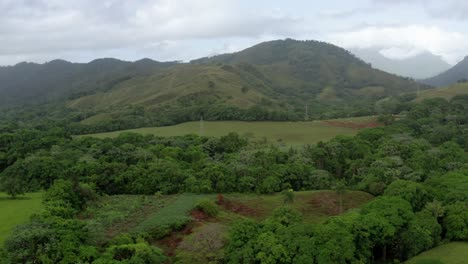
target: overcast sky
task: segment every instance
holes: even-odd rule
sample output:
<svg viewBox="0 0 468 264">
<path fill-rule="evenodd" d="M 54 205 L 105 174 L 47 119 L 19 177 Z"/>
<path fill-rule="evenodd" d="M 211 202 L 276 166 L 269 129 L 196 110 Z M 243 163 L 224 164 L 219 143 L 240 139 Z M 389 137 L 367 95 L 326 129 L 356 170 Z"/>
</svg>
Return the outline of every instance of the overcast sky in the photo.
<svg viewBox="0 0 468 264">
<path fill-rule="evenodd" d="M 468 54 L 468 0 L 319 0 L 131 0 L 0 0 L 0 65 L 11 65 L 23 61 L 43 62 L 58 58 L 79 62 L 87 62 L 96 58 L 111 57 L 127 60 L 136 60 L 146 57 L 160 61 L 175 60 L 187 60 L 221 53 L 237 51 L 263 41 L 288 38 L 324 40 L 346 48 L 379 47 L 385 56 L 393 58 L 405 58 L 426 51 L 439 55 L 452 65 Z"/>
</svg>

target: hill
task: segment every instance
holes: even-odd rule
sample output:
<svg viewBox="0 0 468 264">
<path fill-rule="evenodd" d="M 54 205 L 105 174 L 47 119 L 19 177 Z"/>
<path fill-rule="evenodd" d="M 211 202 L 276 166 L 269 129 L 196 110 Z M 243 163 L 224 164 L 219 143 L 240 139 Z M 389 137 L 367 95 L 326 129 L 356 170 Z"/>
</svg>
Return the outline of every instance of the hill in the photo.
<svg viewBox="0 0 468 264">
<path fill-rule="evenodd" d="M 112 130 L 158 125 L 169 125 L 189 121 L 199 120 L 201 116 L 206 120 L 244 120 L 242 121 L 325 119 L 347 116 L 360 116 L 373 114 L 372 103 L 384 97 L 417 90 L 426 86 L 373 68 L 344 49 L 326 43 L 314 41 L 299 41 L 287 39 L 262 43 L 240 52 L 195 60 L 189 63 L 174 65 L 151 75 L 139 76 L 119 83 L 110 89 L 71 100 L 67 106 L 77 111 L 84 112 L 89 119 L 80 123 L 89 127 L 116 120 L 123 120 L 125 124 L 112 123 Z M 82 133 L 95 133 L 87 129 Z"/>
<path fill-rule="evenodd" d="M 468 95 L 468 82 L 463 82 L 465 83 L 457 83 L 457 84 L 446 87 L 433 89 L 420 92 L 416 100 L 420 101 L 429 98 L 443 98 L 449 100 L 458 95 Z"/>
<path fill-rule="evenodd" d="M 72 63 L 61 60 L 56 60 L 43 64 L 29 63 L 23 62 L 14 66 L 0 67 L 0 103 L 1 107 L 11 107 L 25 105 L 38 104 L 56 101 L 62 101 L 67 99 L 76 98 L 98 91 L 104 91 L 109 90 L 119 83 L 141 75 L 151 74 L 174 64 L 173 62 L 162 63 L 146 59 L 134 62 L 130 62 L 113 59 L 98 59 L 88 63 Z"/>
<path fill-rule="evenodd" d="M 422 79 L 432 77 L 445 71 L 451 67 L 449 64 L 442 60 L 442 58 L 431 53 L 427 52 L 422 53 L 410 58 L 402 59 L 390 59 L 381 54 L 379 49 L 371 48 L 366 49 L 352 49 L 351 52 L 363 60 L 371 64 L 375 68 L 391 73 L 402 76 L 410 77 L 416 79 Z"/>
<path fill-rule="evenodd" d="M 460 62 L 450 69 L 434 77 L 423 80 L 420 82 L 430 85 L 440 87 L 445 86 L 452 85 L 460 81 L 467 80 L 468 80 L 468 56 L 467 56 Z"/>
<path fill-rule="evenodd" d="M 4 107 L 21 107 L 15 112 L 25 112 L 25 106 L 47 103 L 42 109 L 32 110 L 39 118 L 57 113 L 53 120 L 66 120 L 72 123 L 71 134 L 86 134 L 144 127 L 170 125 L 203 119 L 209 120 L 272 121 L 329 119 L 343 117 L 375 115 L 374 103 L 385 97 L 423 89 L 430 87 L 373 68 L 344 49 L 327 43 L 315 41 L 299 41 L 288 39 L 261 43 L 239 52 L 195 60 L 189 63 L 158 62 L 147 59 L 135 62 L 129 62 L 112 59 L 101 59 L 83 64 L 58 60 L 43 64 L 23 63 L 10 67 L 0 67 L 0 105 Z M 30 123 L 28 112 L 23 120 Z"/>
</svg>

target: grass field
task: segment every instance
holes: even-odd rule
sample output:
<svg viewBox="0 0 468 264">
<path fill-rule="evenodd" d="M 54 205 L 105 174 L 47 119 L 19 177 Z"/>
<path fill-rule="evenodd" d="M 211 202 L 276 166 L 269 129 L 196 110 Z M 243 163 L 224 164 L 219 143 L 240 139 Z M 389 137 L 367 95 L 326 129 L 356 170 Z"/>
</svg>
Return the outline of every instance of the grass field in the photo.
<svg viewBox="0 0 468 264">
<path fill-rule="evenodd" d="M 452 243 L 445 244 L 425 252 L 424 252 L 408 261 L 404 264 L 464 264 L 468 263 L 468 243 L 464 242 L 450 242 Z"/>
<path fill-rule="evenodd" d="M 430 98 L 443 98 L 449 100 L 455 96 L 457 95 L 468 94 L 468 83 L 460 83 L 447 87 L 439 88 L 427 90 L 420 92 L 416 100 L 419 101 Z"/>
<path fill-rule="evenodd" d="M 153 127 L 136 129 L 113 132 L 85 135 L 100 138 L 115 137 L 124 132 L 133 132 L 143 134 L 152 134 L 160 136 L 180 136 L 188 134 L 196 134 L 206 136 L 220 137 L 231 132 L 236 132 L 253 140 L 260 140 L 264 138 L 273 143 L 282 142 L 287 145 L 314 144 L 320 141 L 324 141 L 329 140 L 339 135 L 355 135 L 359 129 L 368 126 L 375 126 L 375 117 L 360 117 L 356 118 L 340 119 L 324 121 L 296 122 L 268 122 L 270 121 L 258 122 L 226 121 L 204 121 L 202 125 L 200 122 L 188 122 L 172 126 L 160 127 Z"/>
<path fill-rule="evenodd" d="M 18 197 L 18 199 L 11 199 L 4 193 L 0 193 L 0 248 L 4 241 L 9 234 L 12 229 L 17 225 L 28 221 L 29 218 L 32 214 L 40 212 L 42 209 L 42 193 L 32 193 L 22 196 Z"/>
</svg>

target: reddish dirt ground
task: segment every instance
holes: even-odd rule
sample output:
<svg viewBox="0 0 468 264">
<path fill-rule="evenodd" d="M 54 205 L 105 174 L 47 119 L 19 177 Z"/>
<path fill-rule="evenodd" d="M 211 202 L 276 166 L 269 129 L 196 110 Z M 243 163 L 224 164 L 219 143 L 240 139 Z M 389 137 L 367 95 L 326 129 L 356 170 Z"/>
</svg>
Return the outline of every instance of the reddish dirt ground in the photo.
<svg viewBox="0 0 468 264">
<path fill-rule="evenodd" d="M 173 232 L 168 236 L 163 239 L 156 242 L 157 245 L 163 248 L 166 255 L 170 257 L 174 257 L 177 249 L 179 245 L 183 240 L 185 236 L 192 234 L 194 228 L 201 226 L 206 222 L 214 220 L 209 216 L 199 209 L 195 209 L 190 212 L 190 214 L 194 220 L 194 221 L 186 225 L 181 231 Z"/>
<path fill-rule="evenodd" d="M 373 122 L 359 123 L 348 122 L 332 121 L 323 121 L 325 124 L 336 127 L 340 127 L 356 129 L 373 128 L 378 127 L 383 125 L 379 123 L 374 121 Z"/>
<path fill-rule="evenodd" d="M 319 193 L 311 198 L 308 203 L 313 209 L 326 215 L 332 216 L 340 214 L 350 209 L 359 207 L 363 203 L 371 198 L 366 196 L 360 197 L 353 197 L 348 194 L 343 194 L 342 201 L 342 206 L 340 209 L 340 198 L 338 194 L 334 193 L 326 192 L 328 193 Z"/>
<path fill-rule="evenodd" d="M 259 215 L 259 212 L 243 204 L 238 202 L 234 202 L 229 200 L 223 199 L 222 200 L 218 199 L 217 204 L 227 210 L 238 214 L 250 217 L 254 217 Z"/>
<path fill-rule="evenodd" d="M 166 256 L 172 257 L 175 256 L 175 252 L 179 245 L 182 241 L 184 237 L 191 234 L 194 227 L 197 226 L 197 223 L 188 223 L 182 230 L 175 232 L 171 233 L 171 234 L 163 239 L 156 242 L 157 245 L 162 247 L 164 251 Z"/>
</svg>

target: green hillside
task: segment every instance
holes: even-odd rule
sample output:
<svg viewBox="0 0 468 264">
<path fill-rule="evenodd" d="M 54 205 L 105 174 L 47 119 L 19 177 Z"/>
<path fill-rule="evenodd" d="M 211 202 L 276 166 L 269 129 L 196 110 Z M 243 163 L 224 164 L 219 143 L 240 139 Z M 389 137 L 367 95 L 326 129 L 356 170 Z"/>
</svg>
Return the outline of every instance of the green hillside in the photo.
<svg viewBox="0 0 468 264">
<path fill-rule="evenodd" d="M 115 86 L 120 83 L 138 76 L 153 74 L 176 63 L 168 62 L 163 63 L 145 59 L 134 62 L 130 62 L 107 58 L 105 59 L 99 59 L 86 63 L 72 63 L 61 60 L 54 60 L 44 64 L 28 63 L 24 62 L 13 66 L 0 67 L 0 108 L 11 107 L 26 105 L 34 105 L 53 102 L 62 102 L 68 99 L 77 98 L 100 91 L 106 91 L 111 89 Z"/>
<path fill-rule="evenodd" d="M 167 126 L 203 119 L 209 121 L 293 121 L 324 120 L 345 117 L 367 116 L 381 114 L 375 107 L 375 102 L 387 97 L 429 88 L 408 79 L 399 77 L 373 68 L 344 49 L 327 43 L 315 41 L 299 41 L 289 39 L 265 42 L 239 52 L 195 60 L 189 63 L 158 62 L 147 59 L 134 62 L 129 62 L 112 59 L 101 59 L 86 63 L 72 63 L 58 60 L 43 64 L 23 63 L 9 67 L 0 67 L 0 106 L 17 108 L 10 113 L 0 114 L 0 118 L 23 120 L 30 125 L 33 120 L 46 119 L 69 124 L 68 129 L 71 134 L 89 134 L 155 126 Z M 34 112 L 37 116 L 31 116 L 29 112 Z"/>
<path fill-rule="evenodd" d="M 419 101 L 430 98 L 443 98 L 449 100 L 458 95 L 468 95 L 468 82 L 463 82 L 465 83 L 459 83 L 451 86 L 440 88 L 428 90 L 420 92 L 417 98 L 418 102 Z"/>
<path fill-rule="evenodd" d="M 344 49 L 326 43 L 314 41 L 298 41 L 289 39 L 262 43 L 240 52 L 199 59 L 186 64 L 177 64 L 149 75 L 141 75 L 115 84 L 111 89 L 100 91 L 68 101 L 66 106 L 79 113 L 84 118 L 78 127 L 77 134 L 84 134 L 105 131 L 113 131 L 131 128 L 169 125 L 198 120 L 202 117 L 207 120 L 273 121 L 326 119 L 350 116 L 363 116 L 376 114 L 373 104 L 384 97 L 428 88 L 410 80 L 376 70 Z"/>
</svg>

